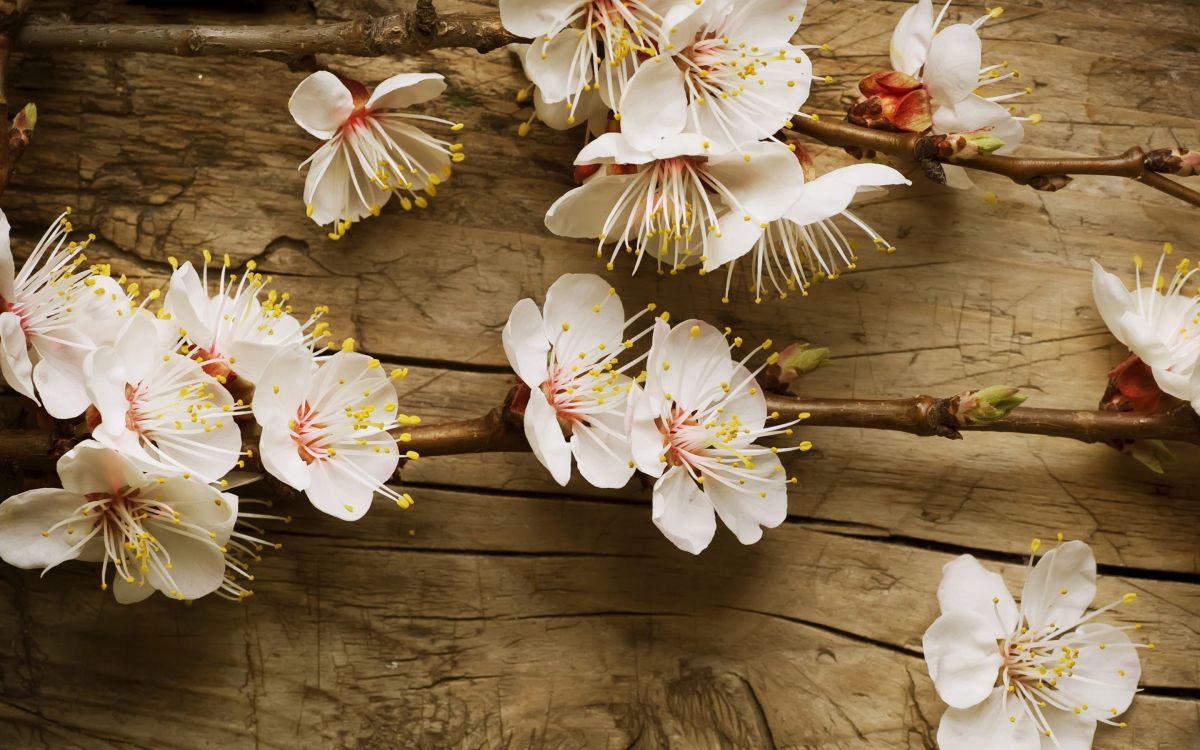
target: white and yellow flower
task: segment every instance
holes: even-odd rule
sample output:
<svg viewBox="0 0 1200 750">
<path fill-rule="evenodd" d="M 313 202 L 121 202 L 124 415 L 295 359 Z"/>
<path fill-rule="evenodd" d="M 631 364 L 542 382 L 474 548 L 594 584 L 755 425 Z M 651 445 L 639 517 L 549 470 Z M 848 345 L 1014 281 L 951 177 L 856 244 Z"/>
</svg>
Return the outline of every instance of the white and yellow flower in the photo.
<svg viewBox="0 0 1200 750">
<path fill-rule="evenodd" d="M 81 365 L 90 351 L 110 341 L 122 318 L 130 313 L 130 299 L 102 267 L 85 267 L 84 251 L 93 237 L 79 243 L 68 239 L 72 228 L 67 211 L 52 223 L 17 273 L 10 245 L 10 227 L 6 216 L 0 211 L 0 373 L 12 389 L 42 405 L 54 418 L 67 419 L 79 416 L 89 404 Z"/>
<path fill-rule="evenodd" d="M 385 486 L 400 462 L 397 438 L 388 432 L 402 425 L 418 424 L 420 419 L 397 412 L 397 396 L 393 381 L 407 372 L 395 369 L 390 377 L 378 360 L 353 351 L 348 340 L 343 349 L 318 364 L 308 349 L 296 346 L 279 352 L 270 363 L 256 389 L 251 409 L 261 429 L 259 451 L 265 470 L 285 484 L 305 493 L 316 509 L 344 520 L 357 520 L 369 511 L 374 495 L 379 494 L 407 508 L 412 499 Z M 408 459 L 419 457 L 409 450 Z"/>
<path fill-rule="evenodd" d="M 1090 548 L 1077 540 L 1058 545 L 1032 565 L 1042 542 L 1034 540 L 1020 605 L 1016 604 L 999 574 L 985 570 L 972 555 L 963 555 L 945 565 L 937 594 L 942 614 L 925 632 L 923 642 L 925 660 L 939 696 L 951 707 L 943 715 L 937 735 L 941 750 L 977 750 L 982 747 L 1009 750 L 1082 750 L 1090 747 L 1098 723 L 1124 727 L 1118 717 L 1128 708 L 1136 693 L 1141 670 L 1136 648 L 1152 644 L 1132 644 L 1126 629 L 1093 621 L 1101 614 L 1137 598 L 1133 593 L 1090 613 L 1086 612 L 1096 593 L 1096 564 Z"/>
<path fill-rule="evenodd" d="M 634 471 L 625 424 L 627 395 L 634 381 L 625 373 L 645 357 L 631 358 L 622 364 L 617 361 L 646 331 L 627 339 L 624 334 L 629 324 L 645 313 L 645 309 L 627 321 L 621 301 L 607 282 L 595 275 L 567 274 L 555 281 L 547 292 L 543 311 L 530 299 L 523 299 L 514 306 L 503 332 L 503 344 L 511 366 L 531 391 L 523 419 L 525 435 L 536 457 L 562 486 L 568 483 L 573 455 L 582 476 L 594 486 L 612 488 L 625 486 Z"/>
<path fill-rule="evenodd" d="M 176 599 L 193 600 L 214 593 L 239 599 L 248 593 L 238 581 L 250 579 L 243 565 L 227 555 L 237 535 L 238 499 L 195 478 L 146 473 L 125 455 L 87 440 L 64 455 L 57 464 L 62 489 L 35 489 L 9 498 L 0 504 L 0 557 L 16 567 L 46 571 L 69 559 L 101 563 L 101 588 L 108 588 L 108 570 L 114 568 L 113 593 L 119 603 L 141 601 L 157 591 Z"/>
<path fill-rule="evenodd" d="M 761 439 L 791 432 L 790 423 L 767 427 L 766 401 L 752 373 L 745 366 L 751 357 L 770 346 L 769 341 L 740 361 L 731 358 L 731 345 L 723 333 L 705 322 L 686 320 L 672 329 L 661 318 L 656 323 L 643 386 L 630 394 L 629 428 L 633 458 L 638 469 L 657 479 L 653 489 L 652 518 L 657 527 L 679 548 L 697 555 L 710 544 L 716 529 L 715 513 L 744 545 L 760 540 L 763 528 L 777 527 L 787 516 L 787 481 L 778 453 L 787 450 L 758 444 Z M 777 361 L 777 355 L 769 356 L 767 363 Z"/>
<path fill-rule="evenodd" d="M 340 238 L 354 221 L 377 214 L 395 193 L 404 209 L 427 206 L 427 196 L 436 195 L 436 187 L 451 174 L 451 163 L 463 161 L 462 145 L 427 134 L 418 125 L 433 123 L 446 126 L 456 133 L 463 125 L 428 115 L 405 112 L 407 108 L 437 98 L 447 87 L 441 74 L 407 73 L 389 77 L 370 92 L 359 82 L 341 78 L 327 71 L 318 71 L 299 83 L 288 104 L 297 125 L 326 142 L 300 166 L 309 166 L 303 197 L 308 215 L 319 225 L 334 223 L 331 239 Z"/>
</svg>

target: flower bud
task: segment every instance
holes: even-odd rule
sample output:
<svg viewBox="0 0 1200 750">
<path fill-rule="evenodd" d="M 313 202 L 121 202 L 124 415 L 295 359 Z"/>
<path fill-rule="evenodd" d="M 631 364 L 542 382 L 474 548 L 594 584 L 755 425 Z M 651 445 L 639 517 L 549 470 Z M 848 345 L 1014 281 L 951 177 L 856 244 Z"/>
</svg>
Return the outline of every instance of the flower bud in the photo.
<svg viewBox="0 0 1200 750">
<path fill-rule="evenodd" d="M 1027 397 L 1019 394 L 1019 389 L 997 385 L 974 391 L 965 392 L 957 397 L 957 405 L 952 408 L 955 417 L 964 425 L 975 425 L 992 423 L 1002 420 L 1026 401 Z"/>
<path fill-rule="evenodd" d="M 908 132 L 923 132 L 932 127 L 932 108 L 928 91 L 920 81 L 906 74 L 896 71 L 879 71 L 860 80 L 859 89 L 864 98 L 851 107 L 848 113 L 848 120 L 855 124 L 876 129 L 893 130 Z"/>
<path fill-rule="evenodd" d="M 765 369 L 762 380 L 763 386 L 767 391 L 783 394 L 791 391 L 791 384 L 797 382 L 799 378 L 829 364 L 830 350 L 826 347 L 814 347 L 806 342 L 794 342 L 778 352 L 778 359 Z"/>
<path fill-rule="evenodd" d="M 1131 354 L 1108 373 L 1109 385 L 1100 404 L 1102 409 L 1110 411 L 1124 411 L 1157 412 L 1162 405 L 1166 395 L 1159 387 L 1149 366 L 1135 355 Z"/>
</svg>

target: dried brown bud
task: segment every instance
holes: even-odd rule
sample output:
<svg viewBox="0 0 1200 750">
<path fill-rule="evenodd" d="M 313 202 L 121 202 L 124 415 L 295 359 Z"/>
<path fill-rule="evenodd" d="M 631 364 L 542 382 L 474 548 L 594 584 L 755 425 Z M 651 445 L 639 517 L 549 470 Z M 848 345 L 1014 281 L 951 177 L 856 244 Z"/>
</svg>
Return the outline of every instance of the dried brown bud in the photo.
<svg viewBox="0 0 1200 750">
<path fill-rule="evenodd" d="M 1055 192 L 1064 188 L 1072 182 L 1074 179 L 1066 175 L 1049 175 L 1047 176 L 1038 176 L 1029 180 L 1028 185 L 1036 190 L 1047 192 Z"/>
<path fill-rule="evenodd" d="M 1183 177 L 1194 176 L 1200 173 L 1200 152 L 1194 151 L 1184 148 L 1176 149 L 1160 149 L 1147 153 L 1144 159 L 1144 166 L 1148 171 L 1171 174 Z"/>
<path fill-rule="evenodd" d="M 879 71 L 860 80 L 859 88 L 864 97 L 849 109 L 847 119 L 854 124 L 871 128 L 907 132 L 923 132 L 932 127 L 932 108 L 928 91 L 919 80 L 898 71 Z"/>
</svg>

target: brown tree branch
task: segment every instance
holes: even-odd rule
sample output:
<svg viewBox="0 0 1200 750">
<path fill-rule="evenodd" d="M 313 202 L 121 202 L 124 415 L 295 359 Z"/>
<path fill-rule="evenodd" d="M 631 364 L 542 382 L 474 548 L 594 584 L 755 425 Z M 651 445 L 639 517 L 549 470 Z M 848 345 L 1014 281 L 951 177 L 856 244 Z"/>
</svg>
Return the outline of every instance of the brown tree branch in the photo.
<svg viewBox="0 0 1200 750">
<path fill-rule="evenodd" d="M 470 47 L 484 53 L 523 40 L 505 31 L 497 14 L 436 13 L 430 0 L 422 0 L 414 10 L 356 20 L 303 26 L 287 25 L 231 26 L 107 24 L 66 23 L 43 17 L 31 17 L 17 32 L 14 41 L 21 51 L 76 49 L 86 49 L 113 52 L 142 52 L 189 56 L 216 55 L 244 55 L 295 58 L 316 54 L 339 54 L 363 56 L 381 56 L 414 54 L 437 48 Z"/>
<path fill-rule="evenodd" d="M 1133 179 L 1195 206 L 1200 206 L 1200 192 L 1168 178 L 1154 169 L 1169 169 L 1169 164 L 1162 158 L 1163 150 L 1148 152 L 1136 146 L 1117 156 L 1091 157 L 1035 158 L 989 155 L 982 155 L 969 159 L 937 159 L 932 152 L 931 139 L 920 134 L 876 130 L 841 121 L 795 117 L 792 121 L 791 131 L 811 137 L 828 145 L 874 151 L 910 161 L 933 160 L 1005 176 L 1020 184 L 1030 185 L 1036 189 L 1054 191 L 1066 183 L 1054 179 L 1082 175 L 1114 176 Z"/>
</svg>

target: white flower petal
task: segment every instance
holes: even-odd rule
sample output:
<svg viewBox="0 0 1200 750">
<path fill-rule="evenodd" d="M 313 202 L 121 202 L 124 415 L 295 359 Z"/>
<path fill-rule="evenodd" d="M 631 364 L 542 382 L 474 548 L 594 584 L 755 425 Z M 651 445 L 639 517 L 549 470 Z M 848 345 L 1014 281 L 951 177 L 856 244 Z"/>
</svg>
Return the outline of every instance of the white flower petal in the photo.
<svg viewBox="0 0 1200 750">
<path fill-rule="evenodd" d="M 780 218 L 802 196 L 804 185 L 803 169 L 793 153 L 783 144 L 771 142 L 757 142 L 744 145 L 738 152 L 712 158 L 704 171 L 725 187 L 732 196 L 735 213 L 741 211 L 757 222 L 768 222 Z"/>
<path fill-rule="evenodd" d="M 708 248 L 705 254 L 704 269 L 706 274 L 750 252 L 765 233 L 761 222 L 751 221 L 744 221 L 743 217 L 735 212 L 726 212 L 720 223 L 719 232 L 708 239 Z"/>
<path fill-rule="evenodd" d="M 982 66 L 982 43 L 975 29 L 968 24 L 955 24 L 944 29 L 935 36 L 930 47 L 924 71 L 924 81 L 936 106 L 951 105 L 961 101 L 973 93 L 979 82 L 979 72 Z"/>
<path fill-rule="evenodd" d="M 627 423 L 629 430 L 630 450 L 637 469 L 652 477 L 659 477 L 666 467 L 660 459 L 665 449 L 665 438 L 655 422 L 661 415 L 651 402 L 641 387 L 635 385 L 629 394 L 627 405 Z"/>
<path fill-rule="evenodd" d="M 545 337 L 553 342 L 556 359 L 560 362 L 568 360 L 580 366 L 587 365 L 607 357 L 622 342 L 624 329 L 624 307 L 609 282 L 593 274 L 563 274 L 548 288 L 544 308 L 544 323 Z M 598 348 L 602 343 L 606 348 L 602 351 Z"/>
<path fill-rule="evenodd" d="M 258 452 L 264 467 L 269 474 L 292 488 L 303 491 L 307 489 L 311 481 L 311 471 L 309 465 L 300 457 L 297 445 L 293 439 L 285 421 L 263 424 L 259 441 Z"/>
<path fill-rule="evenodd" d="M 569 482 L 571 470 L 571 450 L 569 442 L 563 434 L 555 411 L 540 388 L 532 388 L 523 421 L 526 437 L 535 456 L 550 472 L 555 481 L 564 486 Z"/>
<path fill-rule="evenodd" d="M 953 612 L 970 612 L 980 616 L 990 624 L 995 639 L 1002 639 L 1015 630 L 1018 622 L 1018 609 L 1000 574 L 985 569 L 974 556 L 967 554 L 958 557 L 943 566 L 943 571 L 937 594 L 942 614 Z"/>
<path fill-rule="evenodd" d="M 804 185 L 800 199 L 784 214 L 784 218 L 802 226 L 811 224 L 837 216 L 847 209 L 859 191 L 885 185 L 912 184 L 900 172 L 888 166 L 876 164 L 855 164 L 831 171 Z"/>
<path fill-rule="evenodd" d="M 95 493 L 114 494 L 123 488 L 140 487 L 147 481 L 143 472 L 121 454 L 104 447 L 95 441 L 87 440 L 79 444 L 62 456 L 57 463 L 57 473 L 64 489 L 78 495 L 86 495 Z"/>
<path fill-rule="evenodd" d="M 602 412 L 587 416 L 587 424 L 576 424 L 573 429 L 570 444 L 580 475 L 592 485 L 601 488 L 620 488 L 626 485 L 634 472 L 629 442 L 624 433 L 624 415 L 608 412 Z"/>
<path fill-rule="evenodd" d="M 1080 540 L 1071 540 L 1049 551 L 1037 562 L 1026 581 L 1021 598 L 1021 608 L 1031 628 L 1037 630 L 1045 627 L 1052 622 L 1064 629 L 1082 616 L 1094 598 L 1096 591 L 1096 564 L 1091 548 Z"/>
<path fill-rule="evenodd" d="M 654 156 L 651 152 L 637 149 L 632 146 L 622 133 L 603 133 L 593 140 L 582 149 L 574 161 L 575 165 L 596 164 L 643 164 L 653 160 Z"/>
<path fill-rule="evenodd" d="M 710 543 L 716 531 L 716 521 L 712 503 L 682 468 L 672 467 L 655 484 L 652 499 L 652 520 L 662 533 L 681 550 L 694 554 L 700 554 Z"/>
<path fill-rule="evenodd" d="M 652 403 L 656 400 L 672 400 L 691 409 L 700 409 L 724 394 L 721 384 L 734 385 L 735 366 L 730 357 L 730 345 L 720 330 L 700 320 L 687 320 L 676 326 L 667 334 L 653 343 L 647 362 L 646 394 Z"/>
<path fill-rule="evenodd" d="M 402 109 L 434 99 L 446 90 L 446 84 L 443 76 L 435 73 L 401 73 L 393 76 L 381 82 L 372 93 L 365 107 L 370 110 L 383 110 Z"/>
<path fill-rule="evenodd" d="M 585 84 L 590 82 L 591 74 L 590 59 L 582 75 L 576 61 L 581 53 L 586 60 L 586 36 L 574 29 L 567 29 L 548 40 L 542 35 L 533 41 L 526 53 L 524 63 L 527 76 L 538 87 L 548 102 L 562 101 L 579 94 Z"/>
<path fill-rule="evenodd" d="M 570 191 L 558 199 L 547 212 L 545 222 L 548 229 L 555 234 L 564 237 L 597 238 L 605 233 L 606 224 L 612 216 L 611 227 L 624 227 L 626 218 L 631 208 L 629 200 L 613 217 L 615 207 L 636 176 L 599 174 L 581 186 Z"/>
<path fill-rule="evenodd" d="M 85 349 L 69 352 L 63 352 L 66 356 L 47 357 L 45 351 L 39 348 L 39 353 L 44 357 L 33 366 L 33 381 L 46 411 L 55 419 L 72 419 L 82 414 L 90 403 L 83 383 L 82 358 L 86 353 Z M 65 338 L 72 338 L 71 333 L 65 329 L 57 333 Z"/>
<path fill-rule="evenodd" d="M 909 8 L 902 16 L 896 26 L 891 39 L 890 52 L 892 68 L 914 77 L 924 64 L 933 36 L 932 0 L 920 0 L 917 4 Z"/>
<path fill-rule="evenodd" d="M 618 111 L 621 115 L 622 133 L 633 147 L 642 150 L 650 150 L 664 137 L 682 132 L 687 121 L 688 103 L 685 88 L 684 73 L 670 56 L 660 55 L 642 64 L 626 86 Z"/>
<path fill-rule="evenodd" d="M 927 629 L 923 637 L 923 649 L 930 676 L 940 697 L 949 705 L 956 708 L 968 708 L 986 700 L 996 682 L 1003 661 L 994 633 L 994 621 L 975 613 L 967 611 L 953 611 L 942 615 Z"/>
<path fill-rule="evenodd" d="M 220 586 L 223 580 L 225 567 L 223 554 L 214 541 L 207 539 L 198 539 L 175 532 L 172 524 L 159 522 L 146 522 L 146 530 L 154 536 L 171 563 L 171 569 L 164 572 L 155 565 L 150 566 L 146 576 L 147 584 L 173 598 L 194 600 L 210 594 Z"/>
<path fill-rule="evenodd" d="M 86 500 L 81 495 L 61 489 L 41 488 L 15 495 L 0 503 L 0 560 L 22 569 L 47 568 L 78 555 L 74 545 L 84 537 L 90 523 L 75 523 L 74 534 L 68 534 L 66 526 L 59 527 L 46 536 L 42 535 L 60 522 L 70 518 Z"/>
<path fill-rule="evenodd" d="M 336 457 L 315 462 L 312 468 L 310 484 L 306 491 L 309 500 L 318 510 L 344 520 L 353 521 L 360 519 L 369 511 L 376 491 L 393 475 L 399 459 L 398 451 L 394 449 L 387 453 L 378 453 L 365 449 L 356 452 L 353 447 L 348 445 L 339 449 Z M 383 436 L 379 436 L 363 436 L 367 439 L 377 439 Z"/>
<path fill-rule="evenodd" d="M 19 317 L 11 312 L 2 312 L 0 316 L 0 373 L 9 387 L 38 404 L 32 376 L 33 366 L 28 353 L 28 343 Z"/>
<path fill-rule="evenodd" d="M 760 47 L 777 46 L 788 43 L 797 31 L 801 23 L 808 0 L 742 0 L 737 5 L 736 16 L 725 27 L 726 34 L 736 41 Z"/>
<path fill-rule="evenodd" d="M 172 273 L 164 299 L 163 308 L 179 328 L 185 330 L 188 338 L 194 341 L 211 340 L 213 332 L 205 325 L 205 311 L 209 304 L 208 293 L 198 274 L 190 262 L 186 262 Z"/>
<path fill-rule="evenodd" d="M 11 242 L 10 238 L 11 228 L 10 224 L 5 213 L 0 209 L 0 298 L 12 302 L 14 297 L 15 263 L 11 250 Z"/>
<path fill-rule="evenodd" d="M 767 454 L 754 458 L 754 469 L 748 472 L 762 481 L 752 481 L 748 478 L 745 486 L 730 486 L 710 476 L 705 479 L 704 492 L 710 500 L 722 522 L 731 530 L 743 545 L 754 544 L 762 538 L 762 528 L 775 528 L 785 520 L 787 515 L 787 491 L 786 476 L 776 455 Z"/>
<path fill-rule="evenodd" d="M 942 167 L 946 180 L 945 185 L 950 188 L 960 190 L 968 190 L 974 188 L 974 183 L 968 170 L 960 166 L 949 164 L 943 164 Z"/>
<path fill-rule="evenodd" d="M 1110 625 L 1093 621 L 1080 626 L 1069 637 L 1073 646 L 1080 650 L 1071 671 L 1059 677 L 1057 697 L 1064 702 L 1081 709 L 1083 715 L 1111 719 L 1128 709 L 1136 693 L 1141 671 L 1137 650 L 1124 631 Z"/>
<path fill-rule="evenodd" d="M 145 600 L 155 593 L 156 589 L 147 582 L 128 582 L 118 574 L 111 583 L 114 597 L 119 604 L 133 604 Z"/>
<path fill-rule="evenodd" d="M 1015 700 L 1006 700 L 1006 690 L 1002 686 L 994 689 L 984 701 L 966 709 L 950 708 L 943 714 L 938 730 L 937 739 L 939 750 L 1038 750 L 1041 746 L 1041 735 L 1034 723 Z"/>
<path fill-rule="evenodd" d="M 584 0 L 500 0 L 499 9 L 502 23 L 505 29 L 517 36 L 529 38 L 538 37 L 557 30 L 557 26 L 577 7 L 583 4 Z"/>
<path fill-rule="evenodd" d="M 1043 734 L 1041 738 L 1040 750 L 1091 750 L 1097 724 L 1095 720 L 1072 712 L 1051 709 L 1042 711 L 1053 737 L 1047 737 Z"/>
<path fill-rule="evenodd" d="M 89 354 L 84 363 L 84 372 L 88 398 L 99 413 L 102 419 L 101 426 L 107 434 L 115 436 L 127 431 L 127 418 L 130 408 L 130 403 L 126 393 L 126 385 L 130 382 L 127 377 L 125 367 L 118 353 L 112 347 L 103 347 Z"/>
<path fill-rule="evenodd" d="M 1136 309 L 1136 300 L 1118 276 L 1106 271 L 1096 260 L 1092 258 L 1092 287 L 1094 302 L 1106 326 L 1121 343 L 1125 343 L 1121 322 L 1124 315 Z"/>
<path fill-rule="evenodd" d="M 279 423 L 286 425 L 288 421 L 295 418 L 308 392 L 312 381 L 314 364 L 311 352 L 305 348 L 297 346 L 280 349 L 268 364 L 256 388 L 252 408 L 256 421 L 263 427 Z"/>
<path fill-rule="evenodd" d="M 305 78 L 294 91 L 289 101 L 289 110 L 297 124 L 317 138 L 329 140 L 355 109 L 352 94 L 337 76 L 327 71 L 318 71 Z"/>
<path fill-rule="evenodd" d="M 548 379 L 548 360 L 550 349 L 550 343 L 547 339 L 541 313 L 534 301 L 527 298 L 519 301 L 513 308 L 502 333 L 502 342 L 509 362 L 518 376 L 529 388 L 536 388 Z"/>
</svg>

